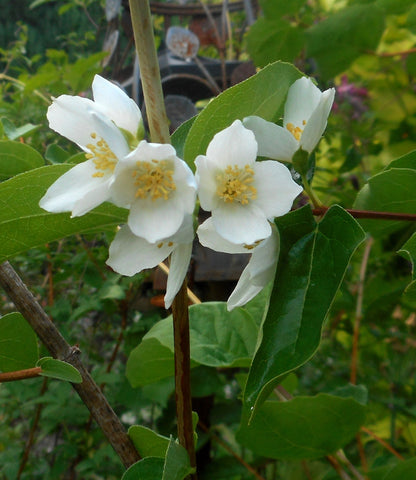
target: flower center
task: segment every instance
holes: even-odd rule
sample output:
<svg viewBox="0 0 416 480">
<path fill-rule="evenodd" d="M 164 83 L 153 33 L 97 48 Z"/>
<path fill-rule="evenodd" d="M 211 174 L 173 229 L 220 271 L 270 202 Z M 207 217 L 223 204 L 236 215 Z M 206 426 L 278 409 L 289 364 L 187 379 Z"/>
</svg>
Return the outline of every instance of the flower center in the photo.
<svg viewBox="0 0 416 480">
<path fill-rule="evenodd" d="M 136 198 L 146 198 L 150 197 L 153 201 L 160 198 L 167 200 L 176 187 L 173 176 L 174 171 L 172 162 L 167 160 L 157 161 L 159 160 L 152 160 L 151 162 L 143 161 L 136 162 L 137 168 L 132 174 L 135 179 L 135 187 L 137 185 Z"/>
<path fill-rule="evenodd" d="M 110 148 L 105 140 L 101 138 L 94 144 L 88 144 L 87 147 L 91 152 L 86 154 L 86 159 L 92 159 L 94 164 L 97 171 L 93 175 L 92 173 L 92 177 L 96 177 L 101 178 L 107 173 L 113 173 L 117 160 L 117 158 Z M 97 134 L 94 131 L 91 135 L 91 138 L 95 140 L 97 138 Z"/>
<path fill-rule="evenodd" d="M 228 164 L 227 168 L 216 176 L 217 184 L 217 195 L 227 203 L 231 203 L 236 202 L 244 205 L 255 199 L 257 196 L 257 191 L 255 187 L 251 185 L 254 180 L 254 170 L 247 164 L 244 168 L 240 168 L 236 165 L 232 166 Z"/>
<path fill-rule="evenodd" d="M 298 126 L 295 127 L 293 123 L 288 123 L 286 126 L 287 130 L 294 136 L 297 141 L 301 141 L 300 140 L 303 130 Z M 307 125 L 306 124 L 306 120 L 303 120 L 302 123 L 303 126 Z"/>
</svg>

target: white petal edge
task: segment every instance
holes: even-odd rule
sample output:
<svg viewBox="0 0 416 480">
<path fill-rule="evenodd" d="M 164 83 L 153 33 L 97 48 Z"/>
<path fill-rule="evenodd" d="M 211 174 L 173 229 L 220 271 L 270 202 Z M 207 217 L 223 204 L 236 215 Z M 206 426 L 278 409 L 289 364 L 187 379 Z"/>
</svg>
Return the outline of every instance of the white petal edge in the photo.
<svg viewBox="0 0 416 480">
<path fill-rule="evenodd" d="M 216 230 L 213 223 L 212 216 L 206 220 L 198 227 L 197 232 L 198 237 L 200 242 L 203 246 L 211 249 L 216 251 L 230 254 L 243 253 L 250 254 L 251 250 L 241 244 L 236 244 L 228 241 L 221 236 Z"/>
<path fill-rule="evenodd" d="M 95 75 L 92 85 L 93 96 L 95 101 L 106 115 L 119 127 L 129 131 L 135 137 L 136 137 L 142 117 L 139 107 L 120 87 L 98 75 Z"/>
<path fill-rule="evenodd" d="M 301 136 L 300 145 L 302 148 L 310 153 L 314 150 L 321 138 L 325 130 L 327 124 L 327 120 L 333 104 L 336 89 L 332 88 L 325 91 L 322 95 L 321 100 L 309 119 Z"/>
<path fill-rule="evenodd" d="M 109 198 L 109 191 L 107 199 L 102 190 L 104 184 L 108 190 L 108 178 L 104 177 L 92 177 L 96 171 L 95 166 L 92 161 L 89 160 L 75 166 L 56 180 L 48 189 L 44 196 L 41 199 L 39 203 L 40 207 L 52 213 L 59 213 L 73 210 L 77 204 L 82 202 L 86 195 L 91 195 L 90 202 L 95 203 L 93 207 Z M 99 203 L 92 201 L 96 191 L 98 191 Z M 78 215 L 80 215 L 78 206 L 77 205 Z"/>
<path fill-rule="evenodd" d="M 294 154 L 300 146 L 292 134 L 286 129 L 273 123 L 256 116 L 251 116 L 244 118 L 243 122 L 245 127 L 253 131 L 258 145 L 258 155 L 272 159 L 290 162 Z"/>
<path fill-rule="evenodd" d="M 166 258 L 172 251 L 174 247 L 167 242 L 163 242 L 163 245 L 157 244 L 151 244 L 144 239 L 133 234 L 127 225 L 124 225 L 117 233 L 109 249 L 109 257 L 106 263 L 116 272 L 128 276 L 132 276 L 147 268 L 153 268 Z"/>
<path fill-rule="evenodd" d="M 240 120 L 236 120 L 230 126 L 215 134 L 208 146 L 206 156 L 212 168 L 216 168 L 223 169 L 230 165 L 232 166 L 236 165 L 240 167 L 247 165 L 251 165 L 256 160 L 257 154 L 257 143 L 254 134 L 249 129 L 245 128 Z"/>
<path fill-rule="evenodd" d="M 296 127 L 304 128 L 303 121 L 308 122 L 313 112 L 319 103 L 322 93 L 318 87 L 314 84 L 310 78 L 302 77 L 294 82 L 289 89 L 284 112 L 284 128 L 289 123 L 291 123 Z"/>
<path fill-rule="evenodd" d="M 177 245 L 171 254 L 170 267 L 167 283 L 167 290 L 164 298 L 165 308 L 169 309 L 175 297 L 182 285 L 188 270 L 188 269 L 192 253 L 193 242 Z"/>
<path fill-rule="evenodd" d="M 279 255 L 280 245 L 279 235 L 277 230 L 274 226 L 271 236 L 266 239 L 257 247 L 256 247 L 248 264 L 244 270 L 234 290 L 227 301 L 227 310 L 230 311 L 239 306 L 243 306 L 258 294 L 267 284 L 273 280 L 276 270 Z"/>
<path fill-rule="evenodd" d="M 255 202 L 264 213 L 269 220 L 284 215 L 289 212 L 293 204 L 294 200 L 304 189 L 294 181 L 288 168 L 284 165 L 274 160 L 265 160 L 267 161 L 258 162 L 254 165 L 255 177 L 254 185 L 257 190 L 257 197 Z"/>
</svg>

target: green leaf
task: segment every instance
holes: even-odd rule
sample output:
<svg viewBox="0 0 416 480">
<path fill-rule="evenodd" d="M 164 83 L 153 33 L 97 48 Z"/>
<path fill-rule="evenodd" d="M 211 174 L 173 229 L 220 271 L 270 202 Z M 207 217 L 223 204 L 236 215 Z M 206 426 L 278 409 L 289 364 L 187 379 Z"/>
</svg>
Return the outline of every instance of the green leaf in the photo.
<svg viewBox="0 0 416 480">
<path fill-rule="evenodd" d="M 416 458 L 412 458 L 402 462 L 398 464 L 383 477 L 382 480 L 402 480 L 407 479 L 416 478 Z"/>
<path fill-rule="evenodd" d="M 367 52 L 376 50 L 384 29 L 384 11 L 379 7 L 371 3 L 371 5 L 353 5 L 335 13 L 316 25 L 312 26 L 306 33 L 307 37 L 307 55 L 317 61 L 319 71 L 324 79 L 329 79 L 346 70 L 353 61 L 361 55 Z"/>
<path fill-rule="evenodd" d="M 195 469 L 190 466 L 189 456 L 185 448 L 171 438 L 169 444 L 166 454 L 165 462 L 163 471 L 162 480 L 182 480 L 186 478 L 190 474 L 195 472 Z"/>
<path fill-rule="evenodd" d="M 210 102 L 207 106 L 196 118 L 188 134 L 184 150 L 185 159 L 189 165 L 194 161 L 198 154 L 205 154 L 206 149 L 214 134 L 229 126 L 234 120 L 243 118 L 250 115 L 257 115 L 269 121 L 276 121 L 282 113 L 288 89 L 294 81 L 301 77 L 301 73 L 293 65 L 277 62 L 266 67 L 256 74 L 245 81 L 226 90 Z"/>
<path fill-rule="evenodd" d="M 385 170 L 388 170 L 392 168 L 406 168 L 415 169 L 416 171 L 416 151 L 412 151 L 396 159 L 389 163 Z"/>
<path fill-rule="evenodd" d="M 271 19 L 289 14 L 294 14 L 299 12 L 299 11 L 306 2 L 306 0 L 292 0 L 289 2 L 286 0 L 261 0 L 260 3 L 263 12 L 266 18 Z"/>
<path fill-rule="evenodd" d="M 126 371 L 126 376 L 133 388 L 153 383 L 159 380 L 174 375 L 173 349 L 165 346 L 155 338 L 143 339 L 144 340 L 131 352 L 127 362 Z"/>
<path fill-rule="evenodd" d="M 135 425 L 129 428 L 128 433 L 136 449 L 142 457 L 159 457 L 164 458 L 169 445 L 169 438 L 158 434 L 149 428 L 142 426 Z"/>
<path fill-rule="evenodd" d="M 69 156 L 70 156 L 68 152 L 65 151 L 65 150 L 55 143 L 48 145 L 48 146 L 45 153 L 45 158 L 52 164 L 59 164 L 63 163 L 68 160 Z"/>
<path fill-rule="evenodd" d="M 304 364 L 314 353 L 319 346 L 322 326 L 331 305 L 340 285 L 352 255 L 364 238 L 364 233 L 356 221 L 339 206 L 332 206 L 317 225 L 308 206 L 275 220 L 281 239 L 281 251 L 268 313 L 263 325 L 262 340 L 257 350 L 250 370 L 244 395 L 245 401 L 249 406 L 257 406 L 265 399 L 282 376 Z"/>
<path fill-rule="evenodd" d="M 33 330 L 20 313 L 10 313 L 0 318 L 0 370 L 6 372 L 25 369 L 34 367 L 38 357 L 38 347 L 37 338 Z"/>
<path fill-rule="evenodd" d="M 247 48 L 256 66 L 263 67 L 276 60 L 289 61 L 293 62 L 300 52 L 304 43 L 304 36 L 303 31 L 287 22 L 280 20 L 278 16 L 272 19 L 260 18 L 252 25 L 246 37 L 247 41 Z"/>
<path fill-rule="evenodd" d="M 358 194 L 353 208 L 364 210 L 387 212 L 412 213 L 416 213 L 416 198 L 415 194 L 416 176 L 416 169 L 404 168 L 390 168 L 370 178 L 367 183 Z M 374 236 L 390 233 L 406 226 L 410 222 L 406 222 L 379 220 L 361 220 L 360 223 L 365 230 L 370 232 Z"/>
<path fill-rule="evenodd" d="M 268 401 L 258 408 L 249 425 L 245 421 L 237 434 L 237 438 L 241 444 L 249 448 L 256 454 L 270 458 L 281 459 L 314 459 L 330 454 L 345 446 L 354 436 L 365 420 L 365 413 L 366 407 L 350 398 L 346 399 L 326 394 L 320 394 L 314 397 L 298 397 L 285 402 Z"/>
<path fill-rule="evenodd" d="M 414 4 L 414 0 L 400 0 L 400 3 L 396 0 L 377 0 L 374 5 L 378 6 L 383 9 L 389 14 L 402 14 L 408 11 Z"/>
<path fill-rule="evenodd" d="M 40 125 L 34 125 L 30 123 L 24 125 L 20 127 L 16 127 L 11 121 L 4 117 L 0 119 L 3 126 L 4 132 L 9 140 L 16 140 L 21 137 L 29 135 L 35 131 L 40 128 Z"/>
<path fill-rule="evenodd" d="M 132 465 L 123 475 L 121 480 L 161 480 L 163 474 L 164 466 L 164 459 L 157 457 L 147 457 Z"/>
<path fill-rule="evenodd" d="M 187 137 L 190 130 L 194 122 L 196 117 L 192 117 L 185 122 L 177 128 L 171 136 L 171 140 L 172 144 L 176 151 L 178 158 L 184 158 L 184 148 Z M 192 161 L 189 166 L 194 172 L 195 167 Z"/>
<path fill-rule="evenodd" d="M 412 33 L 416 33 L 416 4 L 414 4 L 412 8 L 410 10 L 407 17 L 407 23 L 406 21 L 407 27 Z"/>
<path fill-rule="evenodd" d="M 104 204 L 88 214 L 81 217 L 71 219 L 69 213 L 53 214 L 46 212 L 38 206 L 38 202 L 52 183 L 60 176 L 71 168 L 71 165 L 48 166 L 26 172 L 0 184 L 0 262 L 34 247 L 78 233 L 93 232 L 113 229 L 120 223 L 125 222 L 127 210 L 118 208 L 109 204 Z"/>
<path fill-rule="evenodd" d="M 63 361 L 58 360 L 51 357 L 44 357 L 38 360 L 37 365 L 42 368 L 40 375 L 66 381 L 73 383 L 82 383 L 82 378 L 80 374 L 76 368 L 69 364 Z"/>
<path fill-rule="evenodd" d="M 28 145 L 12 141 L 0 141 L 0 182 L 25 171 L 41 167 L 45 164 L 43 157 L 34 149 Z"/>
<path fill-rule="evenodd" d="M 213 367 L 230 367 L 249 366 L 255 347 L 258 331 L 258 326 L 249 313 L 240 307 L 228 313 L 225 302 L 209 302 L 198 305 L 192 305 L 189 310 L 191 353 L 191 360 L 195 363 Z M 156 381 L 173 374 L 174 370 L 173 359 L 173 334 L 172 317 L 171 316 L 154 325 L 144 337 L 141 343 L 132 351 L 128 360 L 126 373 L 131 385 L 135 387 Z"/>
</svg>

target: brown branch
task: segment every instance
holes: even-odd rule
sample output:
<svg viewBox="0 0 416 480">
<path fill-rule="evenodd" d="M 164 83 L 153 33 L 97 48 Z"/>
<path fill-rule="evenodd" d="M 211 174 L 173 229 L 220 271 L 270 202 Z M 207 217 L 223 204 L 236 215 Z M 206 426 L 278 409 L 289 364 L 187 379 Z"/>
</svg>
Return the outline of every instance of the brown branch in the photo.
<svg viewBox="0 0 416 480">
<path fill-rule="evenodd" d="M 41 367 L 33 367 L 33 368 L 15 371 L 0 373 L 0 383 L 10 382 L 11 381 L 15 381 L 32 378 L 40 376 L 42 370 Z"/>
<path fill-rule="evenodd" d="M 399 453 L 388 443 L 366 427 L 362 426 L 361 430 L 366 433 L 379 443 L 399 459 L 403 461 L 404 457 Z"/>
<path fill-rule="evenodd" d="M 172 307 L 174 339 L 175 385 L 176 408 L 178 435 L 179 443 L 188 451 L 191 466 L 196 468 L 196 462 L 192 418 L 192 407 L 190 381 L 190 353 L 189 320 L 187 290 L 186 281 L 185 281 L 175 298 Z M 196 480 L 197 475 L 191 475 L 192 480 Z"/>
<path fill-rule="evenodd" d="M 412 214 L 391 212 L 384 212 L 363 210 L 349 209 L 345 209 L 349 214 L 355 218 L 375 219 L 382 220 L 408 221 L 416 221 L 416 214 Z M 313 215 L 318 216 L 324 215 L 329 208 L 330 207 L 325 206 L 312 209 Z"/>
<path fill-rule="evenodd" d="M 219 437 L 215 434 L 203 423 L 200 420 L 198 424 L 201 429 L 205 431 L 210 437 L 222 447 L 230 454 L 241 464 L 251 473 L 252 473 L 257 480 L 265 480 L 257 471 L 240 456 L 225 442 Z"/>
<path fill-rule="evenodd" d="M 82 378 L 82 383 L 72 385 L 87 407 L 126 468 L 138 461 L 140 457 L 125 430 L 121 422 L 81 361 L 79 348 L 71 347 L 66 341 L 9 263 L 6 262 L 0 265 L 0 284 L 23 316 L 28 322 L 53 357 L 68 362 L 78 370 Z"/>
</svg>

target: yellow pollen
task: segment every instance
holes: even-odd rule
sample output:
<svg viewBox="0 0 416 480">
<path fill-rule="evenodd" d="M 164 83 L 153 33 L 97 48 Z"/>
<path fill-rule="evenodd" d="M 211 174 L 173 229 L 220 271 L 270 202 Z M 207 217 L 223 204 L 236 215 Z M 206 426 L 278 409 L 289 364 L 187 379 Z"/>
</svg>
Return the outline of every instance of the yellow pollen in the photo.
<svg viewBox="0 0 416 480">
<path fill-rule="evenodd" d="M 251 185 L 254 180 L 254 170 L 247 164 L 244 168 L 240 168 L 236 165 L 228 165 L 224 172 L 216 174 L 217 186 L 217 195 L 227 203 L 231 203 L 235 202 L 244 205 L 248 204 L 252 200 L 256 199 L 257 195 L 257 191 L 255 187 Z"/>
<path fill-rule="evenodd" d="M 164 242 L 160 242 L 157 246 L 158 248 L 162 248 L 162 247 L 164 244 Z"/>
<path fill-rule="evenodd" d="M 140 161 L 136 162 L 137 169 L 132 174 L 135 179 L 135 186 L 137 187 L 136 198 L 151 198 L 153 201 L 160 198 L 167 200 L 176 187 L 173 177 L 174 170 L 172 161 L 166 160 L 153 160 L 151 162 L 145 161 Z"/>
<path fill-rule="evenodd" d="M 173 246 L 173 242 L 168 242 L 168 246 L 171 247 Z"/>
<path fill-rule="evenodd" d="M 296 127 L 292 124 L 294 123 L 288 123 L 286 126 L 287 130 L 294 136 L 297 141 L 300 141 L 301 136 L 303 131 L 304 130 L 299 127 Z M 304 119 L 302 122 L 302 125 L 306 125 L 306 121 Z"/>
<path fill-rule="evenodd" d="M 252 250 L 260 244 L 263 240 L 261 240 L 263 239 L 255 241 L 253 244 L 244 244 L 243 247 L 248 250 Z"/>
<path fill-rule="evenodd" d="M 95 165 L 95 169 L 99 171 L 92 174 L 92 177 L 98 178 L 102 178 L 107 173 L 113 173 L 117 160 L 117 158 L 110 148 L 105 140 L 101 138 L 99 141 L 94 144 L 88 144 L 87 147 L 91 152 L 86 154 L 86 159 L 92 159 Z M 97 134 L 94 132 L 90 135 L 93 140 L 97 139 Z"/>
</svg>

